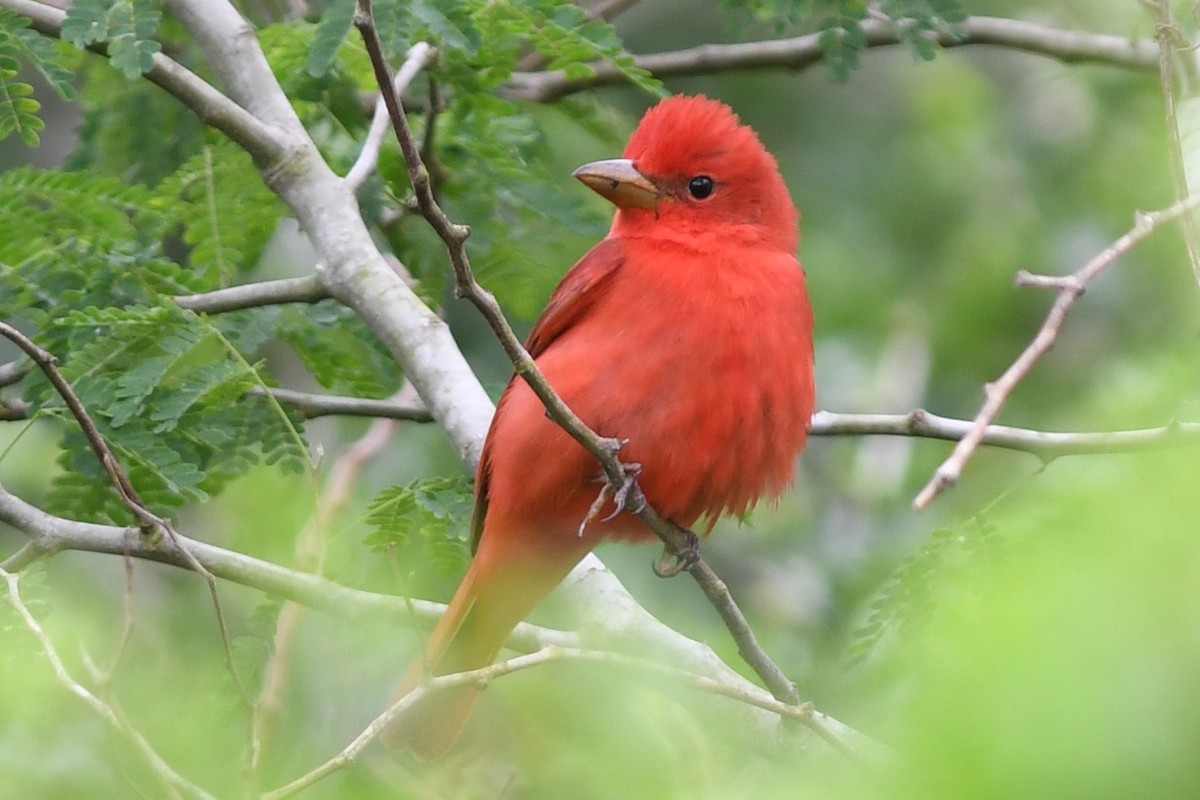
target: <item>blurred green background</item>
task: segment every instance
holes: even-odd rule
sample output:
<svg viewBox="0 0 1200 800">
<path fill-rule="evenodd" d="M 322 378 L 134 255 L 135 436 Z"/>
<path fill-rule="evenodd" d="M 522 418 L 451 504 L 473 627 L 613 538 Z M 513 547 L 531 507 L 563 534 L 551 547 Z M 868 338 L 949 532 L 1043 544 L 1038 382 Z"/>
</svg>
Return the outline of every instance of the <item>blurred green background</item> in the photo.
<svg viewBox="0 0 1200 800">
<path fill-rule="evenodd" d="M 1198 797 L 1200 786 L 1200 540 L 1197 536 L 1199 453 L 1186 448 L 1062 459 L 1046 466 L 1029 455 L 982 450 L 958 486 L 920 514 L 910 501 L 951 447 L 933 440 L 816 438 L 803 457 L 795 491 L 742 524 L 723 522 L 705 548 L 770 652 L 816 706 L 895 751 L 885 765 L 863 766 L 832 755 L 781 755 L 772 741 L 728 723 L 729 704 L 620 670 L 563 664 L 503 679 L 488 691 L 458 755 L 434 766 L 395 762 L 378 749 L 304 797 Z M 803 217 L 801 250 L 816 311 L 819 405 L 831 411 L 906 412 L 918 407 L 966 419 L 978 409 L 983 389 L 1031 339 L 1053 299 L 1047 291 L 1014 287 L 1017 270 L 1062 274 L 1077 268 L 1131 226 L 1134 211 L 1166 207 L 1174 199 L 1158 75 L 1099 65 L 1071 65 L 996 48 L 968 47 L 922 62 L 904 48 L 872 49 L 844 82 L 819 65 L 802 72 L 747 72 L 667 81 L 670 92 L 704 93 L 730 103 L 776 155 Z M 1197 286 L 1177 229 L 1156 235 L 1088 289 L 1051 353 L 1014 394 L 1000 422 L 1043 430 L 1113 430 L 1197 419 Z M 543 217 L 508 209 L 522 189 L 500 171 L 446 189 L 450 216 L 475 227 L 475 260 L 518 324 L 527 329 L 563 272 L 605 232 L 609 210 L 569 178 L 578 163 L 615 155 L 653 97 L 635 88 L 602 88 L 548 106 L 518 105 L 520 118 L 537 136 L 527 168 L 551 177 L 567 210 L 543 202 Z M 135 630 L 109 688 L 139 731 L 181 772 L 223 798 L 244 790 L 247 719 L 228 679 L 205 585 L 194 576 L 139 562 L 134 577 Z M 157 796 L 162 790 L 119 737 L 61 688 L 21 621 L 0 609 L 0 773 L 11 796 Z M 419 646 L 419 635 L 383 620 L 346 622 L 306 611 L 297 632 L 282 713 L 263 757 L 262 789 L 287 781 L 332 754 L 377 714 Z M 386 486 L 463 470 L 436 427 L 407 426 L 365 472 L 348 507 L 330 527 L 324 573 L 351 586 L 445 600 L 456 585 L 463 554 L 441 571 L 367 547 L 366 503 Z M 111 658 L 123 624 L 124 567 L 118 558 L 64 552 L 27 570 L 22 590 L 77 678 Z M 261 465 L 210 501 L 182 508 L 179 528 L 198 538 L 283 563 L 294 563 L 297 538 L 314 515 L 313 480 Z M 199 131 L 166 95 L 143 87 L 136 99 L 171 141 L 122 164 L 80 125 L 78 106 L 48 108 L 44 147 L 33 152 L 5 140 L 0 165 L 78 166 L 153 184 L 188 156 Z M 729 3 L 645 0 L 614 21 L 627 49 L 637 54 L 810 31 L 814 24 L 772 26 Z M 736 649 L 690 580 L 660 581 L 648 570 L 654 551 L 609 546 L 599 553 L 651 612 L 740 667 Z M 485 385 L 497 395 L 511 370 L 474 311 L 449 297 L 441 251 L 417 220 L 406 220 L 386 237 L 438 302 Z M 966 10 L 1127 37 L 1153 36 L 1152 16 L 1135 0 L 1028 2 L 965 2 Z M 45 503 L 61 422 L 0 423 L 0 481 L 30 502 Z M 270 649 L 279 605 L 248 588 L 222 583 L 239 665 L 256 688 Z M 319 419 L 307 431 L 322 460 L 317 482 L 368 423 Z M 277 235 L 245 281 L 309 271 L 295 236 Z M 451 167 L 473 159 L 471 117 L 448 119 L 443 157 Z M 267 355 L 284 386 L 316 388 L 301 362 L 281 346 Z M 330 158 L 353 159 L 353 137 L 318 130 Z M 124 82 L 91 61 L 80 73 L 96 87 Z M 23 536 L 0 528 L 0 555 L 15 551 Z M 395 154 L 384 152 L 384 176 L 398 174 Z M 552 603 L 539 618 L 563 622 Z M 81 129 L 84 147 L 63 133 Z"/>
</svg>

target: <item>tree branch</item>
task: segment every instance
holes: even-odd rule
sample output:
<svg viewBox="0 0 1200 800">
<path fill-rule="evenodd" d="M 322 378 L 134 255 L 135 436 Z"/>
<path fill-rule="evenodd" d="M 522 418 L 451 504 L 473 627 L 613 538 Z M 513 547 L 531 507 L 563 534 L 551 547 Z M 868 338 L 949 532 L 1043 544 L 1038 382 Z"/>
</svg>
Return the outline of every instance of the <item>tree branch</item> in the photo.
<svg viewBox="0 0 1200 800">
<path fill-rule="evenodd" d="M 177 296 L 173 299 L 180 307 L 197 313 L 216 314 L 256 307 L 292 303 L 315 303 L 332 296 L 317 276 L 302 277 L 265 281 L 234 286 L 200 294 Z"/>
<path fill-rule="evenodd" d="M 73 678 L 68 671 L 49 637 L 20 597 L 18 576 L 0 566 L 0 576 L 7 584 L 6 600 L 14 608 L 26 627 L 37 640 L 59 683 L 130 741 L 134 750 L 151 770 L 169 789 L 182 791 L 192 796 L 212 800 L 212 796 L 174 770 L 153 748 L 137 730 L 132 727 L 118 711 L 98 697 Z"/>
<path fill-rule="evenodd" d="M 442 604 L 363 591 L 180 535 L 181 543 L 214 575 L 349 621 L 379 615 L 405 625 L 433 626 L 446 609 Z M 706 644 L 684 637 L 643 609 L 606 567 L 595 556 L 588 556 L 569 576 L 557 593 L 581 616 L 594 609 L 599 597 L 609 612 L 594 621 L 592 635 L 603 641 L 655 651 L 680 668 L 753 692 L 758 689 L 720 659 Z M 76 521 L 50 515 L 0 487 L 0 520 L 31 537 L 26 547 L 0 565 L 0 569 L 16 573 L 38 558 L 64 551 L 80 551 L 132 557 L 191 570 L 190 564 L 176 543 L 164 537 L 153 539 L 139 535 L 136 529 Z M 505 644 L 511 649 L 526 653 L 549 647 L 579 648 L 578 635 L 520 622 Z M 860 752 L 878 749 L 878 745 L 832 717 L 813 710 L 813 719 L 843 742 L 849 742 Z"/>
<path fill-rule="evenodd" d="M 408 403 L 391 400 L 378 400 L 307 393 L 283 389 L 271 389 L 270 393 L 276 400 L 296 408 L 306 419 L 333 415 L 369 417 L 425 423 L 433 421 L 432 415 L 419 403 Z M 257 388 L 249 394 L 258 396 L 266 393 Z"/>
<path fill-rule="evenodd" d="M 791 705 L 780 702 L 756 687 L 730 683 L 647 660 L 613 652 L 549 646 L 540 650 L 472 670 L 439 676 L 428 676 L 411 692 L 400 698 L 374 720 L 337 754 L 313 770 L 281 787 L 262 795 L 261 800 L 284 800 L 354 762 L 366 747 L 409 709 L 428 695 L 467 685 L 486 685 L 506 675 L 556 662 L 576 662 L 597 664 L 633 671 L 642 676 L 648 672 L 673 683 L 687 686 L 697 691 L 737 701 L 804 724 L 836 750 L 849 758 L 860 760 L 860 754 L 822 723 L 822 717 L 810 703 Z"/>
<path fill-rule="evenodd" d="M 610 487 L 624 487 L 625 504 L 663 541 L 666 548 L 678 557 L 687 559 L 685 566 L 722 617 L 745 661 L 756 671 L 776 698 L 793 706 L 800 702 L 796 687 L 762 649 L 727 587 L 695 551 L 695 536 L 662 517 L 650 506 L 629 469 L 616 458 L 622 444 L 617 440 L 600 437 L 583 423 L 554 392 L 511 328 L 494 297 L 476 282 L 465 247 L 469 229 L 451 222 L 433 196 L 428 173 L 406 119 L 395 97 L 385 91 L 388 109 L 422 214 L 445 244 L 454 272 L 456 296 L 467 298 L 481 312 L 521 376 L 546 407 L 548 416 L 599 460 Z M 374 24 L 370 0 L 358 0 L 354 21 L 363 38 L 380 87 L 390 87 L 392 80 Z"/>
<path fill-rule="evenodd" d="M 345 176 L 346 181 L 356 192 L 375 170 L 378 163 L 379 155 L 389 127 L 389 117 L 386 103 L 381 94 L 376 103 L 371 124 L 358 158 Z M 419 72 L 424 69 L 436 59 L 437 51 L 426 42 L 418 42 L 409 49 L 405 62 L 397 73 L 392 85 L 392 91 L 396 98 L 402 97 L 406 89 Z"/>
<path fill-rule="evenodd" d="M 31 539 L 27 545 L 0 565 L 9 572 L 18 572 L 36 559 L 64 551 L 78 551 L 131 557 L 169 565 L 187 570 L 194 570 L 181 545 L 214 576 L 348 620 L 379 615 L 410 625 L 433 626 L 445 610 L 443 604 L 357 590 L 314 575 L 295 571 L 255 557 L 229 550 L 179 534 L 179 544 L 165 537 L 152 538 L 139 535 L 136 529 L 76 521 L 51 515 L 17 497 L 0 485 L 0 521 L 26 534 Z M 579 640 L 572 634 L 522 623 L 507 642 L 515 650 L 528 652 L 550 644 L 576 646 Z"/>
<path fill-rule="evenodd" d="M 209 64 L 237 103 L 271 123 L 280 148 L 288 154 L 287 160 L 259 166 L 264 180 L 292 209 L 316 252 L 318 277 L 332 295 L 355 311 L 398 361 L 466 465 L 475 465 L 494 407 L 463 356 L 445 323 L 400 279 L 379 252 L 365 224 L 350 186 L 328 168 L 269 68 L 252 29 L 226 0 L 166 0 L 166 5 L 195 39 Z"/>
<path fill-rule="evenodd" d="M 1200 196 L 1192 196 L 1158 212 L 1137 215 L 1134 226 L 1125 234 L 1079 269 L 1065 277 L 1032 276 L 1023 272 L 1018 274 L 1017 284 L 1043 288 L 1055 288 L 1057 296 L 1046 318 L 1032 341 L 1000 377 L 985 387 L 985 401 L 968 431 L 914 500 L 914 507 L 922 511 L 943 491 L 955 483 L 1011 394 L 1037 362 L 1053 345 L 1070 310 L 1092 281 L 1162 226 L 1196 210 L 1200 205 Z"/>
<path fill-rule="evenodd" d="M 21 381 L 32 369 L 32 364 L 24 360 L 17 360 L 0 364 L 0 387 L 10 386 Z"/>
<path fill-rule="evenodd" d="M 1174 445 L 1200 444 L 1200 423 L 1174 422 L 1155 428 L 1100 432 L 1049 432 L 992 424 L 987 427 L 980 444 L 1029 453 L 1048 463 L 1060 457 L 1072 455 L 1124 453 Z M 919 409 L 907 414 L 856 414 L 819 411 L 814 416 L 810 435 L 827 437 L 877 435 L 916 437 L 958 442 L 973 430 L 975 422 L 944 417 Z"/>
<path fill-rule="evenodd" d="M 1049 57 L 1068 63 L 1097 63 L 1140 71 L 1151 71 L 1157 68 L 1157 48 L 1153 42 L 1103 34 L 1073 31 L 1021 20 L 976 15 L 951 31 L 940 31 L 936 36 L 937 43 L 946 49 L 974 45 L 989 45 Z M 679 51 L 634 56 L 636 64 L 660 78 L 665 78 L 748 70 L 775 69 L 802 70 L 821 62 L 825 56 L 818 33 L 786 39 L 722 45 L 711 44 Z M 593 74 L 582 78 L 569 78 L 565 72 L 515 72 L 503 89 L 511 98 L 533 102 L 550 102 L 579 91 L 624 83 L 628 78 L 610 63 L 592 64 Z M 899 43 L 894 25 L 876 20 L 867 20 L 862 26 L 868 48 L 891 46 Z"/>
</svg>

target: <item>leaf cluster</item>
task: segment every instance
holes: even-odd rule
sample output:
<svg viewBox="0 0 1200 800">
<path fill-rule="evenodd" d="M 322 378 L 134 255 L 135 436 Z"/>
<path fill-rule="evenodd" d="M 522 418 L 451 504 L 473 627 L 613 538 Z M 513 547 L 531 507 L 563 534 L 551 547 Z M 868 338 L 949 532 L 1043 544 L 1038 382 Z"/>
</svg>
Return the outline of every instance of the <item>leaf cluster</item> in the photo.
<svg viewBox="0 0 1200 800">
<path fill-rule="evenodd" d="M 885 644 L 912 640 L 923 627 L 935 609 L 959 603 L 962 593 L 981 591 L 980 572 L 1000 569 L 1004 561 L 1005 542 L 1003 535 L 982 513 L 955 528 L 941 528 L 933 531 L 928 542 L 898 566 L 871 602 L 866 620 L 853 634 L 853 639 L 847 651 L 849 665 L 860 665 L 875 654 Z"/>
<path fill-rule="evenodd" d="M 450 477 L 434 477 L 417 480 L 405 485 L 391 487 L 380 492 L 369 504 L 366 520 L 371 530 L 364 540 L 371 548 L 393 552 L 399 561 L 429 564 L 442 575 L 460 574 L 469 558 L 466 540 L 473 505 L 471 480 L 462 474 Z"/>
<path fill-rule="evenodd" d="M 321 383 L 377 396 L 395 388 L 397 368 L 361 324 L 346 310 L 328 303 L 308 308 L 272 308 L 208 318 L 179 309 L 172 297 L 210 290 L 253 268 L 284 211 L 258 180 L 246 180 L 250 160 L 229 144 L 217 144 L 186 160 L 154 189 L 98 174 L 20 169 L 0 175 L 0 224 L 23 235 L 0 240 L 0 317 L 18 324 L 59 359 L 60 365 L 144 499 L 153 506 L 167 508 L 206 499 L 258 463 L 276 464 L 292 472 L 310 467 L 302 418 L 261 394 L 276 382 L 263 359 L 274 341 L 291 344 Z M 63 420 L 59 473 L 53 480 L 52 499 L 61 513 L 81 518 L 128 521 L 62 401 L 36 371 L 19 388 L 38 416 Z"/>
<path fill-rule="evenodd" d="M 826 66 L 835 78 L 843 80 L 859 67 L 861 51 L 868 45 L 863 23 L 869 18 L 875 16 L 888 20 L 893 26 L 899 39 L 919 59 L 928 61 L 934 58 L 938 49 L 934 34 L 945 31 L 952 33 L 968 16 L 959 0 L 881 0 L 875 4 L 864 0 L 752 0 L 746 3 L 728 1 L 724 5 L 731 10 L 739 9 L 780 29 L 793 26 L 805 26 L 816 23 Z"/>
<path fill-rule="evenodd" d="M 78 0 L 70 4 L 62 28 L 62 38 L 80 48 L 101 44 L 105 44 L 111 64 L 129 78 L 138 77 L 152 68 L 154 55 L 162 49 L 155 37 L 159 26 L 161 15 L 159 0 Z"/>
<path fill-rule="evenodd" d="M 30 83 L 18 79 L 23 63 L 27 63 L 39 72 L 61 97 L 68 100 L 75 96 L 71 71 L 66 67 L 64 55 L 53 43 L 38 34 L 29 27 L 29 20 L 5 9 L 0 9 L 0 142 L 15 132 L 29 148 L 38 146 L 44 123 L 38 114 L 42 104 L 32 96 L 35 91 Z"/>
</svg>

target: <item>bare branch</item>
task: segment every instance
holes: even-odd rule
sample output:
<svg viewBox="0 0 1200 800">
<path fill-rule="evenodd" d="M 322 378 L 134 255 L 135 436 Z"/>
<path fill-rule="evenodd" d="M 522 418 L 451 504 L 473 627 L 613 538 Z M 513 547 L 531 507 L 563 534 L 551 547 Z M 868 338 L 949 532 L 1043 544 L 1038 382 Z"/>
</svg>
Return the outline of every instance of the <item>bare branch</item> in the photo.
<svg viewBox="0 0 1200 800">
<path fill-rule="evenodd" d="M 0 575 L 7 583 L 7 601 L 16 611 L 27 628 L 37 640 L 59 683 L 81 700 L 129 741 L 137 753 L 156 776 L 173 792 L 177 790 L 192 796 L 212 800 L 211 795 L 176 772 L 153 748 L 137 730 L 133 728 L 121 714 L 73 678 L 68 671 L 49 637 L 23 601 L 19 591 L 19 576 L 0 566 Z"/>
<path fill-rule="evenodd" d="M 386 104 L 381 94 L 376 103 L 371 125 L 358 158 L 347 173 L 345 179 L 352 188 L 357 191 L 374 171 L 378 163 L 379 155 L 389 127 L 389 118 Z M 405 62 L 397 73 L 393 82 L 393 93 L 398 98 L 402 96 L 409 85 L 418 74 L 436 59 L 437 51 L 426 42 L 418 42 L 409 49 Z"/>
<path fill-rule="evenodd" d="M 142 537 L 136 529 L 74 521 L 50 515 L 0 487 L 0 521 L 28 535 L 31 542 L 0 565 L 9 572 L 16 572 L 39 557 L 63 551 L 79 551 L 132 557 L 192 570 L 192 564 L 181 550 L 180 543 L 213 575 L 348 620 L 378 615 L 409 625 L 416 623 L 432 628 L 446 608 L 442 604 L 353 589 L 314 575 L 295 571 L 276 564 L 180 535 L 178 544 L 167 537 Z M 579 641 L 574 635 L 522 623 L 507 642 L 511 649 L 528 652 L 550 644 L 573 646 Z"/>
<path fill-rule="evenodd" d="M 985 388 L 985 402 L 976 416 L 970 429 L 913 501 L 918 510 L 926 508 L 939 494 L 957 481 L 971 456 L 985 437 L 988 427 L 994 422 L 1010 395 L 1039 360 L 1053 345 L 1070 309 L 1093 280 L 1162 226 L 1196 210 L 1200 205 L 1200 196 L 1193 196 L 1164 210 L 1147 214 L 1138 214 L 1131 229 L 1087 263 L 1061 281 L 1041 279 L 1025 274 L 1025 283 L 1057 287 L 1057 296 L 1044 322 L 1032 341 L 1003 374 Z"/>
<path fill-rule="evenodd" d="M 747 663 L 758 673 L 775 697 L 794 706 L 800 702 L 796 687 L 766 654 L 723 582 L 696 552 L 695 536 L 662 517 L 649 505 L 635 479 L 617 457 L 621 442 L 599 436 L 585 425 L 554 392 L 511 328 L 494 297 L 476 282 L 465 247 L 469 229 L 451 222 L 437 202 L 417 144 L 398 102 L 390 93 L 384 92 L 392 122 L 414 189 L 421 213 L 445 244 L 454 272 L 456 294 L 469 300 L 481 312 L 521 376 L 546 407 L 548 416 L 598 459 L 611 486 L 620 487 L 630 509 L 663 541 L 667 550 L 685 560 L 687 568 L 721 616 Z M 392 81 L 373 20 L 370 0 L 358 0 L 354 21 L 364 40 L 380 87 L 390 86 Z"/>
<path fill-rule="evenodd" d="M 411 692 L 400 698 L 376 718 L 336 755 L 308 773 L 278 789 L 263 794 L 259 800 L 284 800 L 354 762 L 364 749 L 410 708 L 428 695 L 467 685 L 485 685 L 507 675 L 555 662 L 595 663 L 632 671 L 642 675 L 648 673 L 695 690 L 740 702 L 804 724 L 836 750 L 849 758 L 860 760 L 860 754 L 824 723 L 824 717 L 809 703 L 791 705 L 778 701 L 756 687 L 727 682 L 628 655 L 605 651 L 550 646 L 540 650 L 472 670 L 438 676 L 428 676 Z"/>
<path fill-rule="evenodd" d="M 1162 427 L 1104 432 L 1048 432 L 998 425 L 988 425 L 980 444 L 1029 453 L 1045 462 L 1071 455 L 1124 453 L 1169 446 L 1200 444 L 1200 423 L 1170 423 Z M 975 422 L 944 417 L 919 409 L 907 414 L 852 414 L 821 411 L 814 415 L 811 436 L 852 436 L 875 435 L 920 437 L 951 441 L 960 441 L 973 429 Z"/>
<path fill-rule="evenodd" d="M 283 389 L 271 389 L 270 393 L 276 400 L 294 407 L 307 418 L 335 415 L 375 417 L 385 419 L 427 423 L 434 419 L 417 397 L 416 402 L 399 402 L 395 400 L 378 400 L 307 393 Z M 263 395 L 263 389 L 252 390 L 250 395 Z"/>
<path fill-rule="evenodd" d="M 0 364 L 0 387 L 10 386 L 21 381 L 32 369 L 32 364 L 24 360 L 17 360 Z"/>
<path fill-rule="evenodd" d="M 707 644 L 683 636 L 647 612 L 597 557 L 590 555 L 574 569 L 556 593 L 575 615 L 589 617 L 589 637 L 655 651 L 677 667 L 718 679 L 721 683 L 757 688 L 719 658 Z M 349 621 L 377 615 L 402 625 L 432 627 L 446 609 L 442 604 L 363 591 L 207 543 L 181 536 L 189 551 L 214 575 Z M 50 515 L 0 487 L 0 521 L 30 536 L 29 543 L 0 566 L 13 573 L 42 556 L 69 550 L 133 557 L 190 570 L 192 567 L 171 539 L 142 537 L 135 529 L 81 522 Z M 580 646 L 578 634 L 534 626 L 522 621 L 511 634 L 505 646 L 518 652 L 532 652 L 548 646 L 571 648 Z M 814 711 L 816 720 L 863 753 L 878 749 L 879 745 L 833 717 Z M 598 601 L 605 604 L 606 613 L 598 617 L 593 613 Z"/>
<path fill-rule="evenodd" d="M 972 45 L 990 45 L 1049 57 L 1068 63 L 1098 63 L 1139 71 L 1151 71 L 1157 67 L 1157 49 L 1153 42 L 1103 34 L 1065 30 L 1037 23 L 1011 19 L 977 16 L 969 19 L 953 31 L 940 31 L 935 38 L 940 46 L 950 48 Z M 660 78 L 713 74 L 732 71 L 772 69 L 802 70 L 821 62 L 825 56 L 818 33 L 794 38 L 724 45 L 710 44 L 679 51 L 635 56 L 635 63 Z M 580 78 L 570 78 L 563 72 L 516 72 L 505 87 L 506 94 L 516 99 L 537 102 L 552 102 L 566 95 L 593 88 L 624 83 L 627 76 L 611 64 L 592 64 L 594 74 Z M 868 48 L 896 45 L 900 42 L 893 25 L 877 20 L 867 20 L 862 26 Z"/>
<path fill-rule="evenodd" d="M 215 314 L 255 307 L 293 303 L 315 303 L 330 297 L 329 291 L 316 276 L 301 277 L 266 281 L 235 286 L 200 294 L 178 296 L 173 299 L 180 307 L 198 313 Z"/>
</svg>

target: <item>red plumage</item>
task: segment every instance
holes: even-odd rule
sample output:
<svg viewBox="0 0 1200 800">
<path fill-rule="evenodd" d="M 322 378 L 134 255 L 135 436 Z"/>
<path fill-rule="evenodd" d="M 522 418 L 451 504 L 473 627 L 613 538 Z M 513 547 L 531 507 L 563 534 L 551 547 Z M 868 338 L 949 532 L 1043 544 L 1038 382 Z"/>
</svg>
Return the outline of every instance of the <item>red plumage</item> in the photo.
<svg viewBox="0 0 1200 800">
<path fill-rule="evenodd" d="M 673 97 L 650 109 L 632 136 L 623 161 L 597 162 L 577 170 L 578 177 L 619 206 L 610 234 L 568 272 L 529 337 L 527 347 L 546 378 L 571 409 L 599 435 L 629 440 L 620 458 L 643 465 L 639 481 L 648 500 L 661 515 L 686 528 L 724 514 L 742 515 L 760 499 L 777 497 L 793 480 L 795 458 L 805 443 L 814 405 L 812 317 L 802 270 L 795 256 L 798 215 L 771 155 L 726 105 L 701 97 Z M 408 693 L 427 671 L 442 675 L 491 664 L 511 630 L 603 538 L 648 542 L 655 537 L 630 513 L 591 523 L 582 538 L 577 529 L 600 488 L 598 463 L 545 415 L 542 404 L 523 381 L 515 378 L 503 394 L 487 437 L 476 477 L 475 558 L 446 613 L 431 635 L 425 657 L 414 666 L 399 693 Z M 425 699 L 392 729 L 388 739 L 427 758 L 441 754 L 457 740 L 478 694 L 476 688 L 462 688 Z"/>
</svg>

